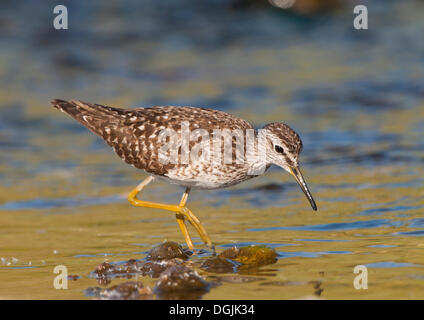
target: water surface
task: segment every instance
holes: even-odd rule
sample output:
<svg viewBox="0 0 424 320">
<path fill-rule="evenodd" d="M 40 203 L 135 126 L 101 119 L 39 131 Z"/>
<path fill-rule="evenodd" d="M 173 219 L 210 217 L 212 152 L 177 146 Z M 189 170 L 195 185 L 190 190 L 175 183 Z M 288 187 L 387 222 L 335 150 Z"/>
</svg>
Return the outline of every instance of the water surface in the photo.
<svg viewBox="0 0 424 320">
<path fill-rule="evenodd" d="M 50 22 L 52 9 L 49 2 L 4 2 L 0 15 L 0 258 L 0 298 L 51 299 L 90 299 L 83 291 L 96 283 L 89 275 L 99 263 L 143 258 L 152 246 L 166 239 L 184 243 L 173 214 L 159 210 L 130 207 L 125 196 L 145 177 L 144 173 L 126 165 L 99 139 L 73 120 L 48 106 L 52 98 L 78 99 L 115 106 L 196 105 L 217 108 L 243 117 L 259 127 L 270 121 L 283 120 L 300 133 L 304 144 L 302 156 L 303 171 L 320 210 L 314 213 L 295 182 L 281 170 L 273 168 L 261 177 L 229 189 L 191 192 L 189 206 L 201 220 L 220 251 L 231 246 L 254 244 L 270 246 L 278 252 L 278 262 L 253 272 L 254 280 L 245 282 L 227 281 L 209 291 L 203 299 L 275 299 L 317 297 L 328 299 L 424 298 L 424 139 L 424 43 L 422 39 L 424 3 L 417 1 L 371 1 L 368 6 L 372 16 L 369 32 L 353 32 L 351 8 L 347 7 L 331 14 L 306 17 L 264 8 L 237 11 L 220 1 L 157 2 L 153 1 L 125 1 L 122 6 L 95 1 L 68 4 L 73 14 L 68 31 L 54 32 Z M 178 202 L 183 189 L 156 182 L 142 196 L 153 201 Z M 56 291 L 53 287 L 53 268 L 58 264 L 67 266 L 70 274 L 81 276 L 78 280 L 69 282 L 69 290 Z M 368 290 L 356 290 L 353 286 L 355 265 L 365 265 L 368 269 Z M 142 278 L 143 284 L 153 286 L 154 279 Z M 322 290 L 317 294 L 313 282 L 320 281 Z M 113 279 L 112 285 L 125 280 Z M 203 247 L 197 237 L 194 244 Z"/>
</svg>

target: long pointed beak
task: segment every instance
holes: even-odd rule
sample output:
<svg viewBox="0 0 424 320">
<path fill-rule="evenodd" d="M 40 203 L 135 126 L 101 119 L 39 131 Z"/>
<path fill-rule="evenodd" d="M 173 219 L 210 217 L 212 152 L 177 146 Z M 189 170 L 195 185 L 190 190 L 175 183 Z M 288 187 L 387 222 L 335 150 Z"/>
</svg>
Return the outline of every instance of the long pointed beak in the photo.
<svg viewBox="0 0 424 320">
<path fill-rule="evenodd" d="M 305 181 L 299 168 L 297 167 L 292 167 L 294 168 L 290 168 L 290 172 L 293 177 L 294 177 L 305 195 L 308 199 L 310 203 L 313 210 L 316 211 L 317 211 L 317 207 L 315 202 L 309 190 Z"/>
</svg>

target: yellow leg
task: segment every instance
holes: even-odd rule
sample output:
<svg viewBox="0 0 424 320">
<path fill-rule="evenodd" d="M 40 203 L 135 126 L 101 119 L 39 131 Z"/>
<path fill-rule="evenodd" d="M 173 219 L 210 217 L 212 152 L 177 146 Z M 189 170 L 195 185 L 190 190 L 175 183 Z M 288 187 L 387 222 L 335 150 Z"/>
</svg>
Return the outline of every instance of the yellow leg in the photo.
<svg viewBox="0 0 424 320">
<path fill-rule="evenodd" d="M 136 198 L 137 194 L 147 185 L 155 178 L 149 176 L 132 191 L 128 196 L 128 200 L 132 205 L 136 206 L 162 209 L 174 212 L 176 212 L 177 221 L 184 236 L 187 244 L 190 249 L 193 250 L 193 245 L 184 222 L 186 218 L 193 226 L 199 234 L 201 238 L 207 246 L 212 247 L 212 244 L 208 235 L 206 231 L 201 224 L 197 217 L 186 207 L 186 203 L 190 189 L 188 187 L 183 195 L 179 205 L 173 205 L 151 202 L 140 200 Z"/>
<path fill-rule="evenodd" d="M 186 226 L 185 223 L 185 219 L 183 215 L 177 214 L 176 213 L 176 218 L 180 228 L 183 234 L 188 247 L 190 250 L 194 250 L 194 247 L 191 239 Z"/>
<path fill-rule="evenodd" d="M 177 213 L 176 215 L 177 221 L 182 232 L 184 236 L 186 243 L 190 250 L 194 250 L 194 247 L 191 239 L 186 226 L 185 223 L 185 219 L 183 214 Z M 187 188 L 182 197 L 180 202 L 179 207 L 185 207 L 187 201 L 188 195 L 190 190 Z"/>
</svg>

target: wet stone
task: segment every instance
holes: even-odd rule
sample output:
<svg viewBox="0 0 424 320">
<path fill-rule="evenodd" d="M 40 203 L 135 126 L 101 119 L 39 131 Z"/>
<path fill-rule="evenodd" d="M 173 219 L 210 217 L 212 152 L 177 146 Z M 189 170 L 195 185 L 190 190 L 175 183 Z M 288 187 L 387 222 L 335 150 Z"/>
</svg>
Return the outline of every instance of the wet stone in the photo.
<svg viewBox="0 0 424 320">
<path fill-rule="evenodd" d="M 106 262 L 103 263 L 98 265 L 94 271 L 94 275 L 99 285 L 105 286 L 109 284 L 111 282 L 110 278 L 113 276 L 116 271 L 115 266 Z"/>
<path fill-rule="evenodd" d="M 189 257 L 188 255 L 177 242 L 167 241 L 151 249 L 147 257 L 145 258 L 149 261 L 155 261 L 168 260 L 172 259 L 177 258 L 185 260 Z"/>
<path fill-rule="evenodd" d="M 125 274 L 129 275 L 134 274 L 140 274 L 144 276 L 149 276 L 153 278 L 157 278 L 166 268 L 177 265 L 182 264 L 183 260 L 176 258 L 168 260 L 154 261 L 140 261 L 132 259 L 128 260 L 128 261 L 121 265 L 116 265 L 115 268 L 114 273 L 121 276 Z"/>
<path fill-rule="evenodd" d="M 163 272 L 168 268 L 179 265 L 183 265 L 183 260 L 179 259 L 171 259 L 173 260 L 164 261 L 160 261 L 156 262 L 152 261 L 148 261 L 143 264 L 140 270 L 144 276 L 145 275 L 149 276 L 152 278 L 156 278 L 160 276 L 162 272 Z"/>
<path fill-rule="evenodd" d="M 151 277 L 152 278 L 158 278 L 163 271 L 167 268 L 167 264 L 163 263 L 153 262 L 146 262 L 142 267 L 141 272 L 144 274 L 142 275 L 147 275 Z"/>
<path fill-rule="evenodd" d="M 274 263 L 277 261 L 277 254 L 274 249 L 263 246 L 259 246 L 251 245 L 253 246 L 240 247 L 242 248 L 234 247 L 226 250 L 219 254 L 219 256 L 225 258 L 230 259 L 236 261 L 240 263 L 245 267 L 257 267 L 266 265 Z"/>
<path fill-rule="evenodd" d="M 138 272 L 139 266 L 141 262 L 131 259 L 126 262 L 122 265 L 111 264 L 106 262 L 99 264 L 94 272 L 94 275 L 99 285 L 105 286 L 111 283 L 111 279 L 116 278 L 127 278 L 127 279 L 131 278 L 133 274 Z"/>
<path fill-rule="evenodd" d="M 148 276 L 152 278 L 158 278 L 161 274 L 164 271 L 168 268 L 173 266 L 182 265 L 184 260 L 174 258 L 170 260 L 154 261 L 140 261 L 132 259 L 120 264 L 112 264 L 105 262 L 97 266 L 95 271 L 93 272 L 96 279 L 99 285 L 104 286 L 110 284 L 112 279 L 117 278 L 125 278 L 129 279 L 137 274 L 143 276 Z"/>
<path fill-rule="evenodd" d="M 127 274 L 135 273 L 139 271 L 141 264 L 142 266 L 142 262 L 132 259 L 131 259 L 122 264 L 123 265 L 115 264 L 110 264 L 106 262 L 103 263 L 97 266 L 95 271 L 94 272 L 97 278 L 108 277 L 121 276 L 121 277 L 126 275 Z"/>
<path fill-rule="evenodd" d="M 165 270 L 161 275 L 155 286 L 154 290 L 160 298 L 169 299 L 198 299 L 205 293 L 209 291 L 209 284 L 195 271 L 182 265 L 176 265 L 178 266 L 173 266 Z"/>
<path fill-rule="evenodd" d="M 85 292 L 88 296 L 92 296 L 99 299 L 104 300 L 130 300 L 147 299 L 151 299 L 153 295 L 151 289 L 148 287 L 144 287 L 141 282 L 132 282 L 127 282 L 104 289 L 96 287 L 86 289 Z"/>
<path fill-rule="evenodd" d="M 200 268 L 206 271 L 214 273 L 228 273 L 237 272 L 238 268 L 239 265 L 240 267 L 240 263 L 231 260 L 223 257 L 217 256 L 218 257 L 213 257 L 208 259 L 204 261 Z"/>
<path fill-rule="evenodd" d="M 142 264 L 143 263 L 134 259 L 129 259 L 131 260 L 126 261 L 123 265 L 115 267 L 115 270 L 122 273 L 133 273 L 138 272 Z"/>
<path fill-rule="evenodd" d="M 81 277 L 77 275 L 68 275 L 68 280 L 72 280 L 75 281 L 79 279 Z"/>
<path fill-rule="evenodd" d="M 95 271 L 94 272 L 96 275 L 100 277 L 103 276 L 113 273 L 115 270 L 115 266 L 106 262 L 102 263 L 97 266 Z"/>
</svg>

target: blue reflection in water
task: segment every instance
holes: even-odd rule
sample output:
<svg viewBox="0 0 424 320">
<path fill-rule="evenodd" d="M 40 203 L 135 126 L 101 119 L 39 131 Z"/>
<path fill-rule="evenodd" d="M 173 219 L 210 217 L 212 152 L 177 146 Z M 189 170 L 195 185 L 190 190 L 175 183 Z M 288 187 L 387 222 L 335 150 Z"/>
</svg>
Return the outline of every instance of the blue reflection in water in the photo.
<svg viewBox="0 0 424 320">
<path fill-rule="evenodd" d="M 376 219 L 378 220 L 358 221 L 342 223 L 336 223 L 313 225 L 300 226 L 286 227 L 278 227 L 256 228 L 246 230 L 255 232 L 260 231 L 288 230 L 299 231 L 320 231 L 339 230 L 366 229 L 370 228 L 387 227 L 397 227 L 402 226 L 405 222 L 398 221 L 394 221 L 387 219 Z"/>
<path fill-rule="evenodd" d="M 108 204 L 121 201 L 121 200 L 126 198 L 121 195 L 114 195 L 106 197 L 79 198 L 62 198 L 52 199 L 40 198 L 24 201 L 8 202 L 0 206 L 0 210 L 15 210 L 38 209 L 49 209 L 63 207 L 71 207 L 80 206 L 97 205 Z"/>
<path fill-rule="evenodd" d="M 308 258 L 317 258 L 323 255 L 336 254 L 350 254 L 353 252 L 347 251 L 332 251 L 312 252 L 282 252 L 278 251 L 278 257 L 281 258 L 303 257 Z"/>
<path fill-rule="evenodd" d="M 367 264 L 365 266 L 369 268 L 389 268 L 408 267 L 415 267 L 420 266 L 422 265 L 418 265 L 409 263 L 401 263 L 389 261 L 390 262 L 379 262 Z"/>
</svg>

